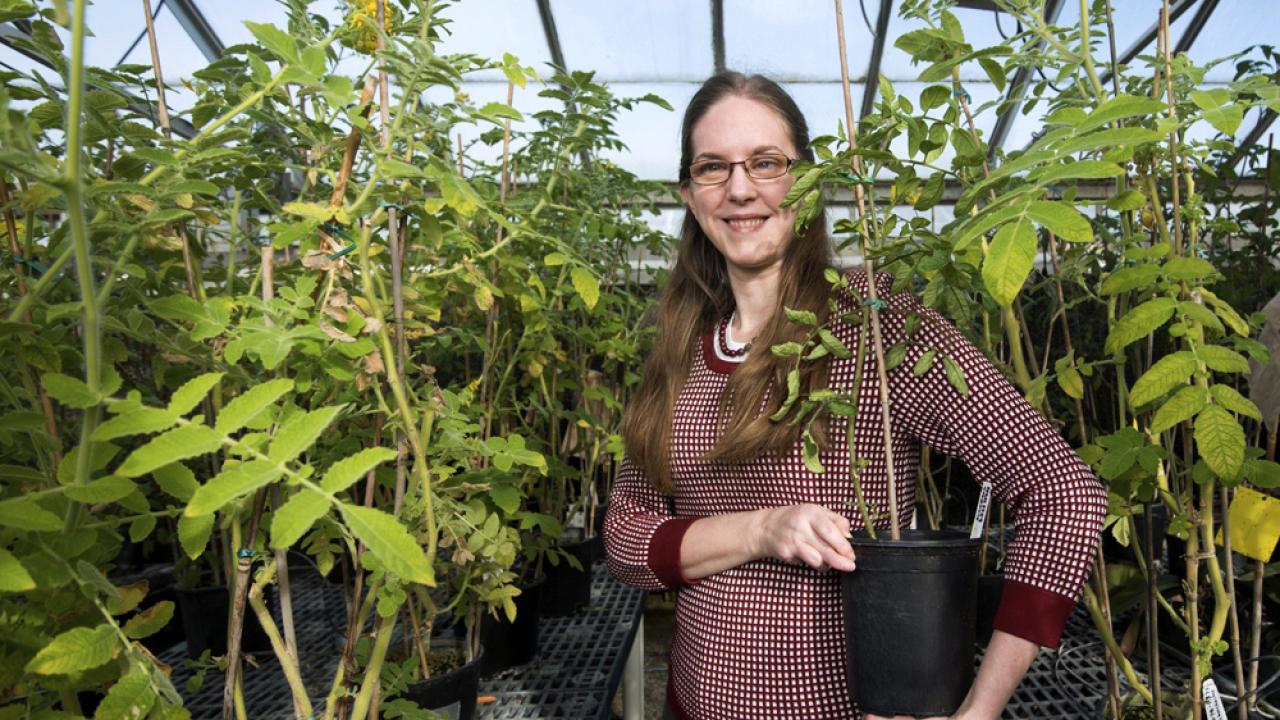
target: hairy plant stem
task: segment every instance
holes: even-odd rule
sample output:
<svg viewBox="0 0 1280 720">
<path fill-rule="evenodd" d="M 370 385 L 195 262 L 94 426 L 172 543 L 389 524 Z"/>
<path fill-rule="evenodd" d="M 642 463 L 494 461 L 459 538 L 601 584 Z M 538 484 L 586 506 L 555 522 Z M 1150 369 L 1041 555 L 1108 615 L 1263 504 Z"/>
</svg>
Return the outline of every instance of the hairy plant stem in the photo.
<svg viewBox="0 0 1280 720">
<path fill-rule="evenodd" d="M 292 695 L 295 708 L 295 714 L 299 720 L 312 716 L 313 712 L 310 700 L 300 673 L 296 651 L 284 641 L 262 597 L 265 587 L 269 585 L 278 567 L 276 559 L 271 559 L 264 567 L 248 592 L 248 600 L 268 637 L 288 683 Z"/>
<path fill-rule="evenodd" d="M 355 700 L 352 711 L 351 720 L 366 720 L 380 678 L 380 674 L 399 613 L 397 613 L 386 619 L 380 619 L 374 631 L 374 642 L 366 668 L 364 678 Z"/>
<path fill-rule="evenodd" d="M 876 285 L 875 263 L 870 251 L 872 224 L 867 221 L 862 160 L 857 153 L 857 129 L 853 113 L 841 0 L 835 0 L 836 23 L 847 134 L 851 154 L 851 168 L 860 180 L 853 185 L 860 227 L 861 248 L 868 287 L 868 305 L 870 312 L 873 346 L 879 383 L 879 390 L 888 493 L 891 540 L 900 541 L 901 534 L 897 500 L 897 486 L 893 454 L 890 415 L 890 398 L 879 310 L 880 302 Z M 870 526 L 870 519 L 864 514 L 864 523 Z"/>
<path fill-rule="evenodd" d="M 1102 638 L 1113 656 L 1118 659 L 1119 665 L 1130 685 L 1148 702 L 1152 701 L 1151 691 L 1141 681 L 1129 660 L 1124 654 L 1116 640 L 1113 633 L 1103 633 Z M 1099 604 L 1099 600 L 1090 584 L 1086 582 L 1083 588 L 1085 605 L 1096 625 L 1100 625 L 1106 621 Z"/>
<path fill-rule="evenodd" d="M 252 565 L 252 556 L 240 556 L 239 549 L 252 550 L 265 500 L 265 488 L 256 491 L 247 532 L 243 538 L 239 538 L 239 520 L 232 519 L 233 544 L 241 547 L 232 547 L 232 552 L 236 553 L 236 569 L 231 600 L 231 615 L 228 622 L 227 655 L 227 667 L 224 681 L 222 715 L 223 720 L 230 720 L 233 710 L 235 687 L 239 680 L 241 659 L 240 654 L 249 571 Z"/>
</svg>

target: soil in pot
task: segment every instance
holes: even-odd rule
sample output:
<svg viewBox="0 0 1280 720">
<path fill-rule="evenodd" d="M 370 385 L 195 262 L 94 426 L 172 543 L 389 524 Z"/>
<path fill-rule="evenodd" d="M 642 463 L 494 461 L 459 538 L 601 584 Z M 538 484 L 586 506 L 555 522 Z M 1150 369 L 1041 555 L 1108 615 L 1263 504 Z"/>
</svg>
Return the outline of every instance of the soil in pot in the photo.
<svg viewBox="0 0 1280 720">
<path fill-rule="evenodd" d="M 465 662 L 465 655 L 459 647 L 432 647 L 427 654 L 431 677 L 423 681 L 410 684 L 401 695 L 424 709 L 433 710 L 452 720 L 470 720 L 474 718 L 478 693 L 479 669 L 484 659 L 484 651 L 470 663 Z"/>
<path fill-rule="evenodd" d="M 850 694 L 862 711 L 882 715 L 950 715 L 962 702 L 973 680 L 976 600 L 979 542 L 958 531 L 903 530 L 901 541 L 873 540 L 861 533 L 851 538 L 857 559 L 857 570 L 841 576 L 847 647 L 847 666 Z"/>
<path fill-rule="evenodd" d="M 591 599 L 591 569 L 592 561 L 591 552 L 592 539 L 583 540 L 579 539 L 562 541 L 560 548 L 578 560 L 581 570 L 574 567 L 562 557 L 554 567 L 549 561 L 544 565 L 545 579 L 540 600 L 541 614 L 546 617 L 558 617 L 575 614 L 589 606 Z"/>
<path fill-rule="evenodd" d="M 188 657 L 197 660 L 206 648 L 214 655 L 224 655 L 227 650 L 227 630 L 231 597 L 226 587 L 200 587 L 187 590 L 177 589 L 178 606 L 187 643 Z M 242 652 L 271 652 L 270 641 L 246 599 L 245 616 L 241 641 Z M 267 605 L 271 607 L 270 594 L 274 590 L 268 586 L 264 595 Z"/>
<path fill-rule="evenodd" d="M 504 612 L 496 618 L 486 613 L 481 622 L 481 642 L 485 649 L 480 668 L 481 677 L 486 677 L 529 662 L 537 653 L 538 629 L 540 617 L 540 598 L 546 577 L 540 577 L 531 583 L 521 587 L 521 594 L 515 598 L 516 616 L 514 621 L 508 621 Z"/>
</svg>

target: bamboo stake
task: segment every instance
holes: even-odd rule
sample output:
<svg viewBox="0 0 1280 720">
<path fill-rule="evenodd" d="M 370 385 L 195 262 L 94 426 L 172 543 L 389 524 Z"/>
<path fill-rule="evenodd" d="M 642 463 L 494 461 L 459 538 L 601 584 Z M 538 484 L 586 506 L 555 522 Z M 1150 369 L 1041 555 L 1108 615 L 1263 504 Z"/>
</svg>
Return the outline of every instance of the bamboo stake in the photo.
<svg viewBox="0 0 1280 720">
<path fill-rule="evenodd" d="M 1048 240 L 1047 244 L 1053 271 L 1057 301 L 1060 309 L 1060 315 L 1063 331 L 1064 343 L 1069 355 L 1074 356 L 1074 350 L 1070 325 L 1068 320 L 1065 299 L 1056 247 L 1056 237 L 1050 230 L 1047 234 Z M 1073 398 L 1080 435 L 1080 445 L 1088 444 L 1089 440 L 1085 422 L 1085 415 L 1081 398 Z"/>
<path fill-rule="evenodd" d="M 1170 179 L 1174 226 L 1174 253 L 1180 253 L 1183 246 L 1183 234 L 1180 209 L 1180 187 L 1178 177 L 1179 160 L 1178 151 L 1178 131 L 1175 125 L 1170 131 L 1170 158 L 1172 171 Z M 1163 0 L 1160 18 L 1162 43 L 1162 52 L 1167 103 L 1170 117 L 1176 118 L 1174 103 L 1174 81 L 1171 69 L 1171 59 L 1169 21 L 1169 0 Z"/>
<path fill-rule="evenodd" d="M 1230 609 L 1229 617 L 1231 638 L 1230 642 L 1234 669 L 1237 697 L 1241 697 L 1244 687 L 1244 677 L 1240 641 L 1240 633 L 1235 590 L 1234 588 L 1235 578 L 1229 519 L 1229 509 L 1230 503 L 1229 490 L 1225 486 L 1220 488 L 1220 498 L 1222 518 L 1221 523 L 1227 579 L 1227 593 Z M 1237 702 L 1239 720 L 1248 720 L 1246 702 Z"/>
<path fill-rule="evenodd" d="M 1251 622 L 1250 665 L 1248 684 L 1249 699 L 1248 704 L 1251 710 L 1257 708 L 1257 698 L 1256 693 L 1260 666 L 1263 590 L 1263 583 L 1265 572 L 1265 561 L 1255 560 L 1253 567 L 1254 574 L 1253 587 L 1253 598 Z M 1280 416 L 1277 416 L 1275 428 L 1270 432 L 1266 454 L 1266 460 L 1274 461 L 1277 453 L 1277 437 L 1280 433 Z M 1271 143 L 1269 139 L 1269 157 Z"/>
<path fill-rule="evenodd" d="M 1144 546 L 1146 558 L 1146 595 L 1145 600 L 1148 625 L 1148 663 L 1153 696 L 1154 720 L 1163 720 L 1161 662 L 1159 651 L 1159 632 L 1155 557 L 1153 535 L 1154 518 L 1152 512 L 1156 504 L 1147 504 L 1146 509 L 1146 520 L 1144 534 Z"/>
<path fill-rule="evenodd" d="M 248 577 L 252 564 L 252 556 L 248 553 L 241 555 L 238 548 L 233 548 L 237 555 L 232 600 L 231 614 L 228 625 L 227 654 L 227 667 L 224 681 L 222 715 L 223 720 L 231 720 L 235 703 L 236 686 L 239 680 L 241 660 L 240 656 L 245 606 L 248 587 Z M 241 541 L 245 548 L 252 548 L 257 533 L 258 525 L 265 503 L 265 488 L 257 491 L 255 496 L 247 534 Z M 233 521 L 233 530 L 238 529 L 238 522 Z"/>
<path fill-rule="evenodd" d="M 276 548 L 274 552 L 275 560 L 275 567 L 278 571 L 281 613 L 284 634 L 283 647 L 276 650 L 277 656 L 282 648 L 296 669 L 299 664 L 299 656 L 293 615 L 291 585 L 287 562 L 287 548 Z M 303 706 L 296 692 L 293 699 L 295 720 L 303 720 L 312 714 L 308 702 Z M 273 507 L 278 510 L 282 504 L 279 484 L 275 484 L 271 487 Z M 253 603 L 253 589 L 250 590 L 250 602 Z M 285 664 L 283 657 L 281 663 L 283 668 Z M 254 589 L 258 589 L 256 583 Z"/>
<path fill-rule="evenodd" d="M 481 368 L 481 382 L 480 393 L 485 412 L 485 426 L 482 438 L 486 439 L 492 435 L 492 425 L 497 389 L 493 387 L 490 370 L 496 359 L 495 339 L 497 306 L 495 302 L 487 309 L 485 330 L 486 346 Z M 503 118 L 503 138 L 500 183 L 500 191 L 499 206 L 505 208 L 510 185 L 510 148 L 511 126 L 510 118 Z M 512 108 L 514 97 L 514 83 L 509 80 L 507 86 L 507 106 Z M 496 244 L 501 244 L 506 229 L 500 224 L 497 230 Z M 482 466 L 487 463 L 487 459 L 482 459 Z M 459 147 L 459 156 L 461 165 L 461 147 Z M 496 263 L 489 263 L 493 267 Z"/>
<path fill-rule="evenodd" d="M 842 7 L 842 0 L 835 0 L 836 22 L 847 133 L 850 149 L 855 152 L 851 157 L 851 168 L 858 177 L 854 190 L 861 232 L 861 248 L 868 285 L 868 304 L 870 312 L 873 345 L 879 382 L 879 388 L 887 480 L 891 539 L 897 541 L 901 539 L 900 523 L 898 515 L 896 482 L 892 444 L 889 389 L 879 311 L 880 302 L 876 285 L 875 264 L 870 252 L 868 222 L 866 216 L 866 204 L 863 182 L 863 167 L 860 156 L 856 155 L 857 143 L 857 129 L 853 115 Z"/>
</svg>

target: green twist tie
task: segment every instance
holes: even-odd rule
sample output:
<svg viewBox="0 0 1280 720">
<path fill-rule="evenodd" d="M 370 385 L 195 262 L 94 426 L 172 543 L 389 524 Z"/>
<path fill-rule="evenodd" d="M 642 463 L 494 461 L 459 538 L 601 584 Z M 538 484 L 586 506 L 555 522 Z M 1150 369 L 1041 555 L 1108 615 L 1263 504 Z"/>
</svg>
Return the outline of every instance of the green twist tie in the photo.
<svg viewBox="0 0 1280 720">
<path fill-rule="evenodd" d="M 971 103 L 972 99 L 971 96 L 963 86 L 957 85 L 953 91 L 953 97 L 960 98 L 966 103 Z"/>
<path fill-rule="evenodd" d="M 384 209 L 393 208 L 399 211 L 403 211 L 403 207 L 398 203 L 384 202 L 380 202 L 379 207 Z"/>
<path fill-rule="evenodd" d="M 252 559 L 257 556 L 256 550 L 250 547 L 241 547 L 237 552 L 237 557 L 242 558 Z"/>
<path fill-rule="evenodd" d="M 851 173 L 847 173 L 843 176 L 855 184 L 873 185 L 875 181 L 873 177 Z"/>
<path fill-rule="evenodd" d="M 327 256 L 331 260 L 336 260 L 350 254 L 357 248 L 357 244 L 353 242 L 344 248 Z"/>
<path fill-rule="evenodd" d="M 863 302 L 864 306 L 872 307 L 880 311 L 886 310 L 889 308 L 889 304 L 885 300 L 878 298 L 868 298 Z"/>
<path fill-rule="evenodd" d="M 322 229 L 332 235 L 346 240 L 350 243 L 355 243 L 355 240 L 342 229 L 342 227 L 332 222 L 326 222 L 321 225 L 321 229 Z"/>
<path fill-rule="evenodd" d="M 42 263 L 38 261 L 15 255 L 13 257 L 15 264 L 26 265 L 41 276 L 48 271 L 48 267 Z"/>
</svg>

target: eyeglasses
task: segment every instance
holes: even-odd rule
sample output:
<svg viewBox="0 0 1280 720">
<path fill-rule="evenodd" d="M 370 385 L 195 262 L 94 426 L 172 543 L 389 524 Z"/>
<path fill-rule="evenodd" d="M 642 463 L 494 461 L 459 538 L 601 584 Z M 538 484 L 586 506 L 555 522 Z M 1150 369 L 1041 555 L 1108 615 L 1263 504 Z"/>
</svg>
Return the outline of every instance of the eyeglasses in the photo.
<svg viewBox="0 0 1280 720">
<path fill-rule="evenodd" d="M 763 153 L 750 156 L 745 161 L 732 162 L 716 159 L 706 159 L 693 162 L 689 167 L 691 182 L 700 185 L 718 185 L 727 182 L 735 165 L 742 165 L 748 176 L 757 180 L 775 179 L 784 175 L 797 160 L 775 153 Z"/>
</svg>

